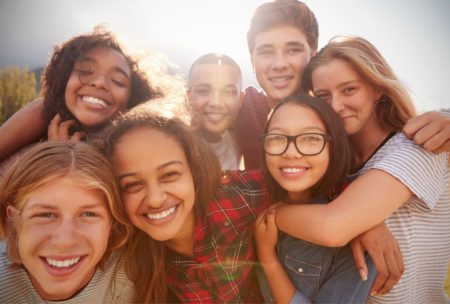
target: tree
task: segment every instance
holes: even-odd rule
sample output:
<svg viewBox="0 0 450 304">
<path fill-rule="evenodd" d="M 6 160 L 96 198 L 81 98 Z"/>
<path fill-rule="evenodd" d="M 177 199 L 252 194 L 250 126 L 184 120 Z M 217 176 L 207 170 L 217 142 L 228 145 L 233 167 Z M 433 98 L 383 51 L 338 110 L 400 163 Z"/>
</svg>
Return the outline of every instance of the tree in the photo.
<svg viewBox="0 0 450 304">
<path fill-rule="evenodd" d="M 0 125 L 18 110 L 32 100 L 36 98 L 36 81 L 35 74 L 31 72 L 26 68 L 22 69 L 18 67 L 11 66 L 3 68 L 0 68 Z"/>
</svg>

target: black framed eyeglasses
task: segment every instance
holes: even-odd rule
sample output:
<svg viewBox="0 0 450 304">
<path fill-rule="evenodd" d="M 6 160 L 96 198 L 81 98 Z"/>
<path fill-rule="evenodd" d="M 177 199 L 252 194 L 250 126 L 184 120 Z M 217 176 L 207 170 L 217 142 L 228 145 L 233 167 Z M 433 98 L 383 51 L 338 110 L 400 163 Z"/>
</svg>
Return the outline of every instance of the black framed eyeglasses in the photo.
<svg viewBox="0 0 450 304">
<path fill-rule="evenodd" d="M 317 133 L 303 133 L 294 136 L 290 136 L 282 134 L 265 134 L 261 136 L 262 144 L 264 150 L 266 154 L 273 155 L 280 155 L 286 152 L 290 143 L 293 142 L 296 149 L 300 154 L 307 156 L 311 156 L 315 155 L 320 154 L 323 150 L 327 141 L 331 141 L 331 136 L 327 134 Z"/>
</svg>

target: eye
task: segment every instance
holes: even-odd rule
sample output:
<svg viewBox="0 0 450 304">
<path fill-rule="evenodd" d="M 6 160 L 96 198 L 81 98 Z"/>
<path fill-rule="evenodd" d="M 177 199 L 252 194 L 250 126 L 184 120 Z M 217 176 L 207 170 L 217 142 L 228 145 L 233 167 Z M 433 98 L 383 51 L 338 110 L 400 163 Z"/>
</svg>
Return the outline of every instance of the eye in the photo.
<svg viewBox="0 0 450 304">
<path fill-rule="evenodd" d="M 320 93 L 314 93 L 315 96 L 326 101 L 328 100 L 330 95 L 327 93 L 322 93 L 318 92 Z"/>
<path fill-rule="evenodd" d="M 320 135 L 316 135 L 310 134 L 312 135 L 306 135 L 301 137 L 301 140 L 305 142 L 318 142 L 322 141 L 322 137 Z"/>
<path fill-rule="evenodd" d="M 354 92 L 356 89 L 355 87 L 347 87 L 343 89 L 343 93 L 346 95 L 348 95 Z"/>
<path fill-rule="evenodd" d="M 98 217 L 99 215 L 98 213 L 91 211 L 86 211 L 82 213 L 82 216 L 85 217 Z"/>
<path fill-rule="evenodd" d="M 170 171 L 165 173 L 160 176 L 160 180 L 164 182 L 171 182 L 177 179 L 181 174 L 179 171 Z"/>
<path fill-rule="evenodd" d="M 262 50 L 258 50 L 256 53 L 256 55 L 263 56 L 271 56 L 273 54 L 273 50 L 269 49 L 260 49 Z"/>
<path fill-rule="evenodd" d="M 237 90 L 234 88 L 227 88 L 229 89 L 225 89 L 223 92 L 224 95 L 228 97 L 232 97 L 237 95 Z"/>
<path fill-rule="evenodd" d="M 126 88 L 127 86 L 127 84 L 123 81 L 115 79 L 111 79 L 111 82 L 115 85 L 121 88 Z"/>
<path fill-rule="evenodd" d="M 35 218 L 39 218 L 46 219 L 55 218 L 58 216 L 54 213 L 50 212 L 42 212 L 35 214 L 31 217 Z"/>
<path fill-rule="evenodd" d="M 304 52 L 303 51 L 303 49 L 301 48 L 289 48 L 287 51 L 287 53 L 292 55 L 296 54 Z"/>
<path fill-rule="evenodd" d="M 144 186 L 144 183 L 140 181 L 129 181 L 131 182 L 126 182 L 122 184 L 121 185 L 121 189 L 123 192 L 132 193 L 140 191 Z"/>
</svg>

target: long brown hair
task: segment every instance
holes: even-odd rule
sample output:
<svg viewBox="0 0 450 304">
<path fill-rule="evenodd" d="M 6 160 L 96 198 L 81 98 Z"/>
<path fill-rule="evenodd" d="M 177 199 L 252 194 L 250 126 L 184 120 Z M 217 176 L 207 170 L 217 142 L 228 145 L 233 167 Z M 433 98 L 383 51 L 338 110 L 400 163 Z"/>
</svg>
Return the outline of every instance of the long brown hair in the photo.
<svg viewBox="0 0 450 304">
<path fill-rule="evenodd" d="M 156 129 L 168 135 L 180 144 L 186 156 L 193 179 L 195 190 L 195 203 L 194 208 L 203 210 L 212 198 L 219 184 L 220 170 L 220 165 L 214 153 L 204 141 L 191 130 L 187 124 L 178 118 L 171 116 L 171 112 L 156 111 L 154 104 L 151 109 L 145 106 L 136 107 L 113 122 L 114 126 L 107 135 L 106 154 L 111 160 L 114 156 L 114 149 L 116 144 L 126 133 L 139 128 L 145 128 Z M 152 239 L 149 235 L 139 229 L 135 228 L 126 249 L 126 257 L 128 268 L 128 273 L 135 285 L 136 290 L 135 301 L 139 303 L 155 303 L 168 302 L 168 288 L 165 277 L 165 247 L 163 243 Z M 118 205 L 114 208 L 124 211 L 124 206 Z M 132 149 L 137 147 L 129 147 Z"/>
<path fill-rule="evenodd" d="M 376 117 L 383 128 L 400 132 L 407 120 L 415 116 L 416 112 L 410 96 L 408 92 L 386 61 L 375 47 L 368 41 L 361 37 L 349 36 L 344 36 L 340 37 L 335 37 L 312 58 L 306 68 L 303 74 L 302 87 L 305 92 L 313 92 L 312 77 L 312 73 L 319 67 L 335 59 L 343 60 L 349 64 L 369 83 L 384 93 L 377 103 L 375 109 Z"/>
</svg>

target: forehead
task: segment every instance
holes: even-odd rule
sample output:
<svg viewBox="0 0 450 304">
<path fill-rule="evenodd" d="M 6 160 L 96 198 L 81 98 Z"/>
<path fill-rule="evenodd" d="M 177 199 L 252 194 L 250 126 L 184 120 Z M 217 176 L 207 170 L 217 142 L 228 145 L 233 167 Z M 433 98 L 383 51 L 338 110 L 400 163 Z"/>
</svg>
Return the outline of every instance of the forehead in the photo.
<svg viewBox="0 0 450 304">
<path fill-rule="evenodd" d="M 106 207 L 106 200 L 103 192 L 99 189 L 88 188 L 85 181 L 81 181 L 80 178 L 73 176 L 68 175 L 53 178 L 39 186 L 35 190 L 30 192 L 24 199 L 22 203 L 21 209 L 25 210 L 40 205 L 44 205 L 56 209 L 68 210 L 81 208 L 87 205 L 98 205 Z"/>
<path fill-rule="evenodd" d="M 130 131 L 124 134 L 115 145 L 113 153 L 113 165 L 116 173 L 121 174 L 138 171 L 144 168 L 154 170 L 163 164 L 172 161 L 180 161 L 183 163 L 187 163 L 185 154 L 179 142 L 172 137 L 165 133 L 156 129 L 147 127 L 142 127 Z"/>
<path fill-rule="evenodd" d="M 279 108 L 273 115 L 271 122 L 270 120 L 269 130 L 275 129 L 284 130 L 295 130 L 299 131 L 307 129 L 319 129 L 325 131 L 325 126 L 323 122 L 315 111 L 310 108 L 305 106 L 292 103 L 288 103 Z"/>
<path fill-rule="evenodd" d="M 240 86 L 241 80 L 239 70 L 235 66 L 223 63 L 207 63 L 197 65 L 193 68 L 191 72 L 189 81 L 191 86 L 201 85 L 199 84 L 214 86 L 220 86 L 233 85 Z"/>
<path fill-rule="evenodd" d="M 352 65 L 345 61 L 340 59 L 333 59 L 320 65 L 312 71 L 312 78 L 314 86 L 321 85 L 325 85 L 345 81 L 351 81 L 362 80 L 362 78 L 358 72 L 352 66 Z"/>
<path fill-rule="evenodd" d="M 255 48 L 267 45 L 270 46 L 280 46 L 285 45 L 291 43 L 299 43 L 304 44 L 305 47 L 309 47 L 306 37 L 305 33 L 299 29 L 293 26 L 287 25 L 279 25 L 281 26 L 274 27 L 262 32 L 258 33 L 255 37 Z"/>
<path fill-rule="evenodd" d="M 101 47 L 96 47 L 86 52 L 84 57 L 81 61 L 85 61 L 111 68 L 119 68 L 124 71 L 128 74 L 130 74 L 130 66 L 127 60 L 123 54 L 116 50 L 111 48 L 100 46 Z"/>
</svg>

